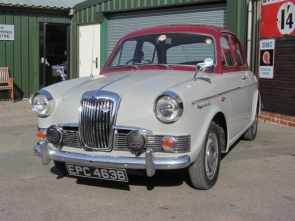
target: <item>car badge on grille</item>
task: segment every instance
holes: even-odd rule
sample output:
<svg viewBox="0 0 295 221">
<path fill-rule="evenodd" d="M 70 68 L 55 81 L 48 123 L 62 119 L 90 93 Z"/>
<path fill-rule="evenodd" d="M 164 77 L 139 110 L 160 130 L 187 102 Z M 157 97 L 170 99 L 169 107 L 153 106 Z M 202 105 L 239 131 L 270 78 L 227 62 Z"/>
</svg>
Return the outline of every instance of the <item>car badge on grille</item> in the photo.
<svg viewBox="0 0 295 221">
<path fill-rule="evenodd" d="M 109 107 L 105 106 L 104 107 L 103 106 L 101 110 L 106 113 L 107 112 L 110 110 Z"/>
<path fill-rule="evenodd" d="M 93 96 L 89 99 L 93 102 L 97 100 L 97 98 Z"/>
</svg>

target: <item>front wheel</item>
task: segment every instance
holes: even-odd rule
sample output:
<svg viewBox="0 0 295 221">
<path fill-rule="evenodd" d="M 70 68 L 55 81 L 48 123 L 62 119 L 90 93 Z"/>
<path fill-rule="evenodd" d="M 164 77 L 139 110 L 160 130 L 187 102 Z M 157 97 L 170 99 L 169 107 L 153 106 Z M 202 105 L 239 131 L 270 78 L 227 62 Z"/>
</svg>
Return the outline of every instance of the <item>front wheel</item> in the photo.
<svg viewBox="0 0 295 221">
<path fill-rule="evenodd" d="M 221 138 L 222 134 L 219 132 L 221 131 L 219 127 L 215 122 L 211 122 L 209 127 L 203 144 L 200 152 L 196 160 L 189 168 L 189 173 L 192 184 L 195 188 L 205 190 L 209 189 L 213 187 L 217 181 L 218 176 L 219 172 L 221 155 L 221 150 L 220 146 L 223 138 Z"/>
</svg>

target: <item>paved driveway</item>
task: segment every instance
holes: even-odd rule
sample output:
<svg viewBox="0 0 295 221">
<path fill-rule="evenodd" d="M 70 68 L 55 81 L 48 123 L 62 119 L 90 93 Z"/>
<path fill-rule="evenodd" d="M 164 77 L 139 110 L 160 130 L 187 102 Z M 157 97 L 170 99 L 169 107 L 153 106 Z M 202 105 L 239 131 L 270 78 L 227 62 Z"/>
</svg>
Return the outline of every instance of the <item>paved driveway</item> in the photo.
<svg viewBox="0 0 295 221">
<path fill-rule="evenodd" d="M 14 103 L 0 100 L 0 220 L 118 220 L 122 221 L 137 220 L 164 220 L 226 220 L 295 220 L 295 129 L 259 122 L 259 129 L 257 138 L 254 142 L 240 141 L 233 147 L 229 153 L 223 156 L 219 178 L 215 187 L 207 191 L 202 191 L 191 188 L 186 171 L 184 170 L 165 172 L 157 172 L 155 176 L 151 178 L 136 176 L 131 176 L 128 184 L 79 178 L 64 177 L 57 171 L 52 162 L 46 166 L 41 165 L 41 159 L 33 155 L 33 146 L 37 141 L 36 136 L 37 120 L 30 108 L 28 100 Z"/>
</svg>

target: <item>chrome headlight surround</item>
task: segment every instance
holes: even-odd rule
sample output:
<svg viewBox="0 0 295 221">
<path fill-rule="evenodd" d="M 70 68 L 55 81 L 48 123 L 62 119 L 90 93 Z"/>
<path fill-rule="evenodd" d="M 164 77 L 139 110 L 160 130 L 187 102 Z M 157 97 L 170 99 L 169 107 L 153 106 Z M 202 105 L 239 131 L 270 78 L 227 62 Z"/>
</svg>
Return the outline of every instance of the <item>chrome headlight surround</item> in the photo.
<svg viewBox="0 0 295 221">
<path fill-rule="evenodd" d="M 32 106 L 32 110 L 35 112 L 38 117 L 44 117 L 48 116 L 53 112 L 55 104 L 53 97 L 48 91 L 42 89 L 38 91 L 31 95 L 29 101 Z"/>
<path fill-rule="evenodd" d="M 154 103 L 154 111 L 157 118 L 162 122 L 167 123 L 171 123 L 175 122 L 182 116 L 183 110 L 183 102 L 179 95 L 174 92 L 170 91 L 167 91 L 157 97 Z"/>
</svg>

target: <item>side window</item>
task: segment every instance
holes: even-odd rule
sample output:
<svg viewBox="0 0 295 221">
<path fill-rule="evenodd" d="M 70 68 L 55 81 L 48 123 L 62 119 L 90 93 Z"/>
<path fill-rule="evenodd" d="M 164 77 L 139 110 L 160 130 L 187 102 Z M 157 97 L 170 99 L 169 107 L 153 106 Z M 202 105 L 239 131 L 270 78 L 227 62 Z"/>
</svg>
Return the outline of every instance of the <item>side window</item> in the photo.
<svg viewBox="0 0 295 221">
<path fill-rule="evenodd" d="M 244 67 L 246 63 L 244 60 L 241 52 L 242 50 L 240 49 L 241 47 L 238 41 L 236 40 L 238 39 L 232 38 L 231 38 L 233 42 L 233 50 L 236 57 L 237 62 L 238 66 L 240 66 Z"/>
<path fill-rule="evenodd" d="M 143 58 L 145 59 L 144 62 L 145 63 L 147 62 L 158 63 L 158 59 L 156 50 L 155 45 L 151 44 L 153 43 L 148 42 L 144 42 L 143 47 L 142 45 Z"/>
<path fill-rule="evenodd" d="M 116 55 L 114 60 L 112 61 L 111 66 L 112 67 L 123 65 L 124 65 L 131 59 L 133 59 L 137 43 L 137 41 L 128 41 L 124 43 L 122 47 L 118 52 Z"/>
<path fill-rule="evenodd" d="M 221 50 L 222 66 L 225 67 L 233 67 L 235 64 L 234 58 L 231 50 L 228 38 L 224 36 L 221 36 L 220 40 L 221 42 Z"/>
</svg>

